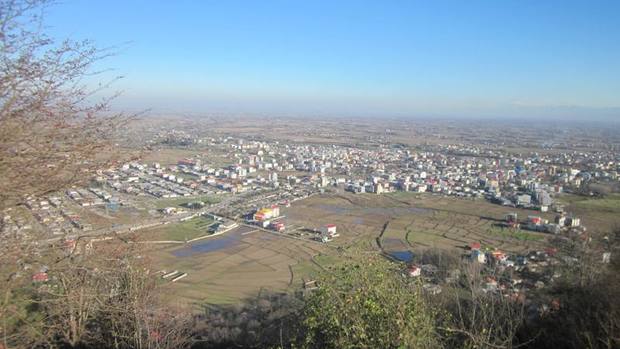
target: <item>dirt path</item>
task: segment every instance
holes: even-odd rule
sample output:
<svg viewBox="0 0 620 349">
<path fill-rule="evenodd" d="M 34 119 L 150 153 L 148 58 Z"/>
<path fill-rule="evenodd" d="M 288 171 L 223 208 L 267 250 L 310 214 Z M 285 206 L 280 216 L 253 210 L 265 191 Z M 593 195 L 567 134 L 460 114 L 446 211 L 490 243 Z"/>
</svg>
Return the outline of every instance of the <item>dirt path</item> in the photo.
<svg viewBox="0 0 620 349">
<path fill-rule="evenodd" d="M 382 240 L 384 234 L 390 222 L 389 220 L 385 222 L 381 231 L 379 235 L 376 239 L 377 244 L 380 250 L 383 251 Z"/>
</svg>

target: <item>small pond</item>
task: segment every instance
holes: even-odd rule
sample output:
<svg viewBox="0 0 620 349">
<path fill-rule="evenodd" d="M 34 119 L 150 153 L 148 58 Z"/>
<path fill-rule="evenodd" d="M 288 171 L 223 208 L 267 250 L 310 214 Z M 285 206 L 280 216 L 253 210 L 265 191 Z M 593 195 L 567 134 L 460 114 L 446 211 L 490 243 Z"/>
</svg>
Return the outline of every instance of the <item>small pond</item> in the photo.
<svg viewBox="0 0 620 349">
<path fill-rule="evenodd" d="M 407 250 L 405 251 L 388 251 L 387 253 L 394 258 L 400 261 L 407 263 L 409 263 L 413 261 L 414 256 L 413 252 Z"/>
<path fill-rule="evenodd" d="M 179 257 L 185 257 L 197 254 L 208 253 L 217 251 L 229 248 L 234 246 L 241 242 L 241 234 L 236 232 L 230 235 L 224 235 L 220 237 L 208 238 L 204 240 L 196 242 L 182 248 L 175 250 L 171 252 L 174 256 Z"/>
</svg>

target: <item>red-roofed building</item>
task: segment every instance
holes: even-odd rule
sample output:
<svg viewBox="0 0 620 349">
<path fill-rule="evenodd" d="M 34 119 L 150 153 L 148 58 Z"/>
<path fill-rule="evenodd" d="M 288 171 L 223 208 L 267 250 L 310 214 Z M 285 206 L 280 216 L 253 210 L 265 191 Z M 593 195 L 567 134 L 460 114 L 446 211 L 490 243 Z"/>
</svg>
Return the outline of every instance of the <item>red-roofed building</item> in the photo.
<svg viewBox="0 0 620 349">
<path fill-rule="evenodd" d="M 271 223 L 271 228 L 275 230 L 276 231 L 281 232 L 285 230 L 285 226 L 283 222 L 276 221 Z"/>
<path fill-rule="evenodd" d="M 507 256 L 502 252 L 498 250 L 494 251 L 492 253 L 493 258 L 497 261 L 505 261 L 507 258 Z"/>
<path fill-rule="evenodd" d="M 335 236 L 336 234 L 336 225 L 334 224 L 326 224 L 321 230 L 321 231 L 324 235 Z"/>
<path fill-rule="evenodd" d="M 416 277 L 421 275 L 421 268 L 415 265 L 411 265 L 407 270 L 409 276 L 412 277 Z"/>
<path fill-rule="evenodd" d="M 191 166 L 195 166 L 197 164 L 196 160 L 186 158 L 179 161 L 178 162 L 179 165 Z"/>
<path fill-rule="evenodd" d="M 339 236 L 339 235 L 336 230 L 336 225 L 334 224 L 328 224 L 321 228 L 321 235 L 324 237 L 331 238 Z"/>
<path fill-rule="evenodd" d="M 558 250 L 557 248 L 551 247 L 547 247 L 549 248 L 545 248 L 545 252 L 550 256 L 555 256 L 557 254 Z"/>
<path fill-rule="evenodd" d="M 32 277 L 32 281 L 35 282 L 47 282 L 49 279 L 48 274 L 45 272 L 38 272 L 40 273 L 35 273 Z"/>
<path fill-rule="evenodd" d="M 63 243 L 63 248 L 68 251 L 72 252 L 76 247 L 77 245 L 77 241 L 74 239 L 66 239 Z"/>
</svg>

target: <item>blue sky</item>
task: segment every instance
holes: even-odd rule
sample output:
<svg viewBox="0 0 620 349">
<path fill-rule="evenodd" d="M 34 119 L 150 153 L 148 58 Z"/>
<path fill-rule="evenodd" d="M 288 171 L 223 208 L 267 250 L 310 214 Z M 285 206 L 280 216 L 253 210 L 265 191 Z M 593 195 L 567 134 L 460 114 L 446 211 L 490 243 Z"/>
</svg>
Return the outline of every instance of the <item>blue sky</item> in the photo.
<svg viewBox="0 0 620 349">
<path fill-rule="evenodd" d="M 151 109 L 155 111 L 344 115 L 399 116 L 492 117 L 617 118 L 620 105 L 620 1 L 506 1 L 347 1 L 343 0 L 317 1 L 222 0 L 218 1 L 109 1 L 65 0 L 48 10 L 47 23 L 57 38 L 92 39 L 100 46 L 118 45 L 124 49 L 101 64 L 126 77 L 114 87 L 125 92 L 117 102 L 118 108 Z"/>
</svg>

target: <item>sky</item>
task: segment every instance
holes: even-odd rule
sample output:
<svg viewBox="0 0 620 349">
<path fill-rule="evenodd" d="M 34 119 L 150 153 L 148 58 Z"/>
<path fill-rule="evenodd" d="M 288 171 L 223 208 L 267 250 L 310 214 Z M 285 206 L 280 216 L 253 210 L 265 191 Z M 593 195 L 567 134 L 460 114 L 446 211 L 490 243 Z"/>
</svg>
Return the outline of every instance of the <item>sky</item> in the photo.
<svg viewBox="0 0 620 349">
<path fill-rule="evenodd" d="M 46 24 L 54 38 L 91 39 L 100 47 L 116 46 L 118 54 L 98 64 L 125 78 L 114 84 L 113 89 L 124 91 L 114 107 L 161 112 L 222 113 L 246 113 L 288 115 L 403 117 L 541 118 L 620 119 L 620 1 L 522 0 L 455 1 L 337 0 L 275 1 L 265 0 L 175 1 L 153 0 L 63 0 L 47 10 Z"/>
</svg>

